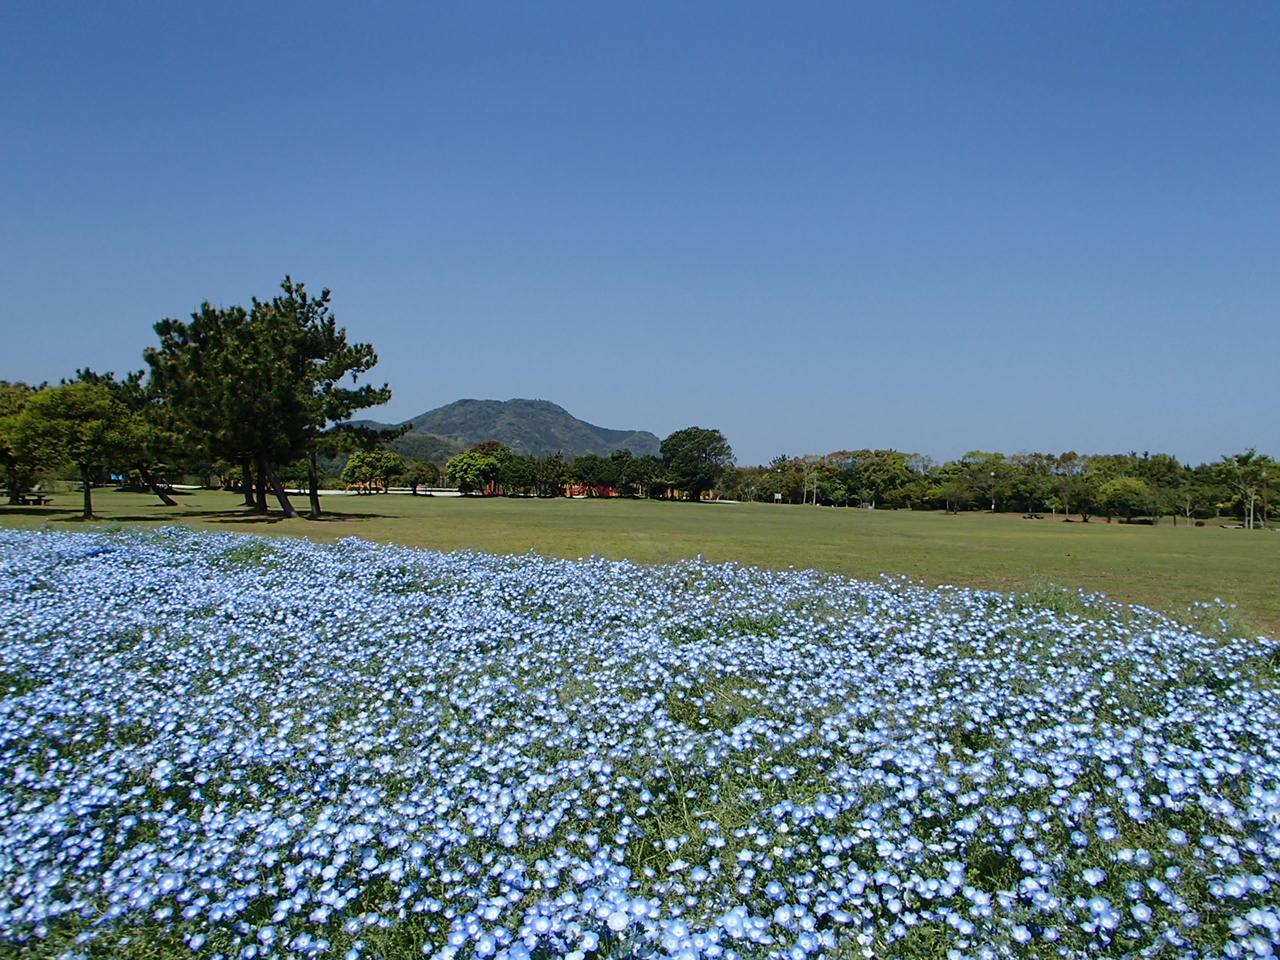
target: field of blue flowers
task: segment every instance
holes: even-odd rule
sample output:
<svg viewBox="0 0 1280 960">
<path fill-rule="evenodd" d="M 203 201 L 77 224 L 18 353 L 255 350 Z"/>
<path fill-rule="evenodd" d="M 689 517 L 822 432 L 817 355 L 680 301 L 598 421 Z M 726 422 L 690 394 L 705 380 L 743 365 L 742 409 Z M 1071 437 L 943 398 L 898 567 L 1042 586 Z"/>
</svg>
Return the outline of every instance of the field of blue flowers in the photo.
<svg viewBox="0 0 1280 960">
<path fill-rule="evenodd" d="M 1280 941 L 1280 642 L 1190 630 L 1156 614 L 1065 593 L 1048 605 L 991 593 L 690 562 L 671 566 L 413 551 L 351 540 L 328 546 L 168 530 L 149 534 L 0 533 L 0 954 L 21 957 L 363 957 L 507 960 L 595 958 L 1269 956 Z"/>
</svg>

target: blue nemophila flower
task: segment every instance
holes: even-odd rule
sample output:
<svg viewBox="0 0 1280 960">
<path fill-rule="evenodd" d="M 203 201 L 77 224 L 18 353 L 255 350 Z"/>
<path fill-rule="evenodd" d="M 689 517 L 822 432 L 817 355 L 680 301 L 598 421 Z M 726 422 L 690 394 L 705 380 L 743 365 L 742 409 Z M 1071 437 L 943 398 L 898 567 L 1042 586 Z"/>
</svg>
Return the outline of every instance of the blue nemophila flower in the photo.
<svg viewBox="0 0 1280 960">
<path fill-rule="evenodd" d="M 1008 957 L 1043 942 L 1066 958 L 1098 955 L 1261 956 L 1280 944 L 1274 892 L 1280 875 L 1280 717 L 1274 640 L 1222 643 L 1143 610 L 1119 610 L 1089 597 L 1090 617 L 1036 610 L 1000 594 L 691 563 L 662 567 L 411 551 L 347 540 L 331 547 L 173 531 L 137 536 L 0 533 L 0 942 L 27 948 L 68 929 L 99 952 L 126 951 L 160 928 L 201 957 L 368 957 L 400 929 L 438 960 L 668 956 L 687 960 L 908 954 L 921 942 L 962 957 Z"/>
<path fill-rule="evenodd" d="M 1081 875 L 1085 882 L 1091 886 L 1095 887 L 1101 884 L 1105 881 L 1107 876 L 1105 871 L 1101 869 L 1092 867 L 1084 870 Z"/>
</svg>

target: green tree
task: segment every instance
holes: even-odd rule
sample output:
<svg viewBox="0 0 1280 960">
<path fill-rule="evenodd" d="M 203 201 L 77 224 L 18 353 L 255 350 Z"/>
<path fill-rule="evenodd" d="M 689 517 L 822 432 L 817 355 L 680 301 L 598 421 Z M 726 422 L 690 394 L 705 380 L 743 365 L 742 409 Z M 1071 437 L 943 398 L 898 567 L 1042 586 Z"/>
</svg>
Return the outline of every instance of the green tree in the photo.
<svg viewBox="0 0 1280 960">
<path fill-rule="evenodd" d="M 358 378 L 378 364 L 378 357 L 371 343 L 348 343 L 346 329 L 339 326 L 330 308 L 331 292 L 324 288 L 318 297 L 311 297 L 305 286 L 286 276 L 281 293 L 268 304 L 258 305 L 270 322 L 298 333 L 293 348 L 301 354 L 300 375 L 297 387 L 304 395 L 302 432 L 297 438 L 307 460 L 310 509 L 313 518 L 322 514 L 318 493 L 318 456 L 334 449 L 369 449 L 405 432 L 409 425 L 382 431 L 345 424 L 357 411 L 388 403 L 392 396 L 388 385 L 358 384 Z M 343 385 L 349 376 L 351 386 Z"/>
<path fill-rule="evenodd" d="M 140 433 L 134 416 L 103 384 L 72 382 L 38 392 L 30 397 L 19 417 L 15 438 L 19 450 L 50 449 L 64 462 L 75 465 L 83 484 L 83 517 L 89 520 L 93 517 L 91 488 L 94 474 L 106 467 L 133 460 L 140 442 Z"/>
<path fill-rule="evenodd" d="M 88 368 L 76 370 L 75 381 L 102 385 L 133 414 L 137 438 L 134 461 L 130 465 L 142 483 L 166 506 L 176 506 L 176 502 L 165 488 L 168 484 L 164 479 L 169 469 L 181 455 L 181 438 L 156 392 L 144 379 L 143 371 L 131 372 L 118 381 L 111 371 L 100 375 Z"/>
<path fill-rule="evenodd" d="M 1157 518 L 1167 512 L 1173 515 L 1175 524 L 1183 503 L 1182 492 L 1187 480 L 1187 470 L 1174 456 L 1162 453 L 1149 454 L 1145 452 L 1136 466 L 1136 475 L 1147 483 L 1151 487 Z"/>
<path fill-rule="evenodd" d="M 950 473 L 941 477 L 937 490 L 937 496 L 944 502 L 946 513 L 957 514 L 962 506 L 966 506 L 971 503 L 972 491 L 972 486 L 966 482 L 965 478 L 957 473 Z"/>
<path fill-rule="evenodd" d="M 438 466 L 432 463 L 423 461 L 413 461 L 407 465 L 404 474 L 404 481 L 410 485 L 412 495 L 417 495 L 419 486 L 433 487 L 439 484 L 441 477 L 441 472 Z"/>
<path fill-rule="evenodd" d="M 722 499 L 741 501 L 748 501 L 754 499 L 757 480 L 757 468 L 748 468 L 730 467 L 725 470 L 718 484 L 720 495 Z M 633 488 L 627 484 L 626 488 L 629 493 Z"/>
<path fill-rule="evenodd" d="M 1009 480 L 1009 496 L 1022 504 L 1027 513 L 1035 513 L 1049 503 L 1055 492 L 1055 483 L 1053 475 L 1056 459 L 1053 455 L 1040 453 L 1019 453 L 1010 458 L 1011 472 Z"/>
<path fill-rule="evenodd" d="M 783 454 L 772 459 L 758 480 L 758 496 L 767 502 L 773 502 L 778 498 L 789 503 L 795 503 L 800 499 L 803 489 L 803 479 L 798 460 Z"/>
<path fill-rule="evenodd" d="M 341 479 L 345 483 L 356 488 L 361 492 L 378 493 L 387 491 L 391 477 L 399 473 L 403 468 L 403 461 L 400 454 L 388 451 L 356 451 L 350 455 L 342 472 Z"/>
<path fill-rule="evenodd" d="M 815 455 L 805 455 L 795 458 L 796 468 L 800 476 L 801 486 L 801 504 L 811 503 L 817 505 L 822 466 L 822 458 Z"/>
<path fill-rule="evenodd" d="M 502 472 L 513 455 L 512 451 L 504 444 L 495 440 L 479 442 L 472 449 L 487 458 L 485 464 L 483 473 L 484 487 L 485 492 L 489 494 L 501 494 L 500 484 Z"/>
<path fill-rule="evenodd" d="M 245 368 L 252 345 L 248 311 L 238 305 L 221 309 L 206 302 L 186 321 L 165 318 L 154 326 L 160 345 L 143 351 L 151 376 L 151 383 L 178 422 L 189 446 L 202 445 L 212 459 L 239 464 L 246 506 L 266 513 L 265 470 L 259 470 L 255 483 L 254 467 L 258 459 L 262 410 L 256 384 L 246 377 Z"/>
<path fill-rule="evenodd" d="M 1055 460 L 1052 469 L 1056 494 L 1065 514 L 1072 513 L 1073 497 L 1078 487 L 1087 490 L 1087 485 L 1082 485 L 1081 479 L 1088 471 L 1088 459 L 1073 451 L 1068 451 L 1059 455 Z M 1087 521 L 1087 517 L 1082 513 L 1082 519 Z"/>
<path fill-rule="evenodd" d="M 472 450 L 456 455 L 446 463 L 446 475 L 448 482 L 454 485 L 464 494 L 477 492 L 496 493 L 503 468 L 512 455 L 509 449 L 496 441 L 487 441 L 475 445 Z"/>
<path fill-rule="evenodd" d="M 1108 515 L 1118 514 L 1130 520 L 1134 515 L 1149 511 L 1154 505 L 1153 489 L 1144 481 L 1135 477 L 1118 477 L 1106 481 L 1099 486 L 1098 501 Z"/>
<path fill-rule="evenodd" d="M 1187 468 L 1184 472 L 1183 479 L 1176 489 L 1174 497 L 1175 509 L 1175 524 L 1178 512 L 1182 514 L 1188 525 L 1192 524 L 1197 516 L 1211 516 L 1216 499 L 1214 485 L 1206 479 L 1204 472 Z"/>
<path fill-rule="evenodd" d="M 621 492 L 626 482 L 625 478 L 628 466 L 634 458 L 634 454 L 628 449 L 623 448 L 612 452 L 609 457 L 610 468 L 607 475 L 607 485 Z"/>
<path fill-rule="evenodd" d="M 1258 516 L 1258 505 L 1277 473 L 1277 464 L 1270 456 L 1258 453 L 1256 449 L 1251 448 L 1243 453 L 1224 456 L 1217 466 L 1217 474 L 1224 486 L 1230 489 L 1239 504 L 1246 529 L 1254 529 Z"/>
<path fill-rule="evenodd" d="M 622 483 L 629 487 L 640 497 L 655 497 L 665 492 L 664 465 L 660 457 L 651 455 L 630 458 L 623 467 Z"/>
<path fill-rule="evenodd" d="M 562 497 L 567 477 L 567 468 L 561 453 L 557 453 L 538 458 L 535 462 L 535 491 L 538 497 L 546 498 Z"/>
<path fill-rule="evenodd" d="M 246 481 L 246 504 L 266 513 L 266 490 L 271 488 L 286 516 L 296 516 L 275 468 L 304 456 L 309 459 L 313 514 L 319 514 L 315 457 L 320 452 L 337 453 L 345 444 L 336 442 L 326 450 L 324 437 L 357 409 L 387 401 L 390 395 L 388 387 L 354 386 L 356 378 L 376 363 L 376 355 L 368 344 L 349 344 L 329 310 L 329 291 L 313 299 L 303 285 L 285 277 L 280 295 L 269 301 L 253 300 L 250 311 L 240 307 L 216 308 L 206 303 L 186 322 L 164 319 L 154 327 L 161 343 L 144 354 L 157 392 L 188 432 L 206 446 L 211 459 L 227 459 L 241 464 Z M 248 478 L 256 472 L 256 497 L 249 492 Z M 339 386 L 350 375 L 353 386 Z"/>
<path fill-rule="evenodd" d="M 30 398 L 41 388 L 34 388 L 24 383 L 0 381 L 0 458 L 4 465 L 9 504 L 19 504 L 21 496 L 29 490 L 40 470 L 57 463 L 58 455 L 50 443 L 20 446 L 17 440 L 21 415 Z"/>
<path fill-rule="evenodd" d="M 608 459 L 593 453 L 585 453 L 577 456 L 569 466 L 569 477 L 572 482 L 586 488 L 587 497 L 595 497 L 599 495 L 599 489 L 614 486 L 613 479 L 615 471 L 614 466 Z"/>
<path fill-rule="evenodd" d="M 527 495 L 536 491 L 537 483 L 537 465 L 534 457 L 521 455 L 511 455 L 501 466 L 499 476 L 499 485 L 506 495 Z"/>
<path fill-rule="evenodd" d="M 1013 474 L 1012 466 L 1003 454 L 980 451 L 971 451 L 962 458 L 963 474 L 975 497 L 989 504 L 991 513 L 996 512 L 998 502 L 1008 491 Z"/>
<path fill-rule="evenodd" d="M 713 489 L 726 468 L 734 463 L 733 452 L 728 442 L 718 430 L 693 426 L 673 433 L 664 440 L 660 447 L 666 478 L 691 501 L 699 501 L 703 493 Z"/>
<path fill-rule="evenodd" d="M 909 467 L 909 455 L 895 450 L 864 451 L 858 463 L 858 479 L 867 499 L 873 506 L 880 501 L 893 503 L 897 498 L 898 491 L 912 482 L 913 476 Z"/>
<path fill-rule="evenodd" d="M 1091 470 L 1069 477 L 1067 483 L 1059 487 L 1064 492 L 1064 512 L 1067 508 L 1065 504 L 1070 503 L 1083 522 L 1088 522 L 1090 517 L 1099 509 L 1100 487 L 1105 481 L 1104 476 Z"/>
</svg>

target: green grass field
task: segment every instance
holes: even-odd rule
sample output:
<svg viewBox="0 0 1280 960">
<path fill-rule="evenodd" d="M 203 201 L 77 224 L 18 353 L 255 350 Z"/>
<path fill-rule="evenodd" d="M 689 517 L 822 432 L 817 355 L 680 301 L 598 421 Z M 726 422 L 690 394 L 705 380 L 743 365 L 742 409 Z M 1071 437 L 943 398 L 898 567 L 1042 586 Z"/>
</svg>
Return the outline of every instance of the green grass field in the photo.
<svg viewBox="0 0 1280 960">
<path fill-rule="evenodd" d="M 1280 533 L 1221 529 L 1214 524 L 1201 528 L 1025 520 L 1015 515 L 923 513 L 755 504 L 693 504 L 649 501 L 464 499 L 403 496 L 326 497 L 324 520 L 265 518 L 242 512 L 236 494 L 205 491 L 180 495 L 178 507 L 164 508 L 152 496 L 107 490 L 95 491 L 95 508 L 103 523 L 146 524 L 177 523 L 203 529 L 306 537 L 323 542 L 349 536 L 443 550 L 469 549 L 513 553 L 530 551 L 571 558 L 593 554 L 655 563 L 696 556 L 774 568 L 813 567 L 862 578 L 897 573 L 932 584 L 947 583 L 1014 591 L 1039 589 L 1049 585 L 1077 587 L 1181 615 L 1193 601 L 1218 598 L 1238 606 L 1244 625 L 1273 635 L 1280 631 Z M 77 493 L 60 493 L 48 508 L 0 506 L 0 525 L 69 530 L 82 526 Z"/>
</svg>

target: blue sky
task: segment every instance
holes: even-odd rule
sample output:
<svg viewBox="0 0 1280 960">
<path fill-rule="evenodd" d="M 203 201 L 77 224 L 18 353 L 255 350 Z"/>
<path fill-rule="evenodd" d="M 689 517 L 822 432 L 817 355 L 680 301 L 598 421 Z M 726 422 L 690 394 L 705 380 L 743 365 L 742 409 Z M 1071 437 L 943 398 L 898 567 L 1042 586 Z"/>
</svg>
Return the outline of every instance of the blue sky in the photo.
<svg viewBox="0 0 1280 960">
<path fill-rule="evenodd" d="M 972 449 L 1167 450 L 1197 461 L 1252 445 L 1280 451 L 1280 4 L 1015 3 L 866 5 L 602 4 L 4 4 L 0 17 L 0 379 L 56 379 L 79 367 L 133 369 L 157 319 L 271 294 L 284 273 L 333 290 L 335 310 L 354 338 L 374 342 L 396 397 L 377 417 L 399 420 L 461 397 L 552 399 L 598 425 L 668 432 L 693 423 L 723 429 L 743 462 L 843 448 L 885 445 L 947 457 Z"/>
</svg>

